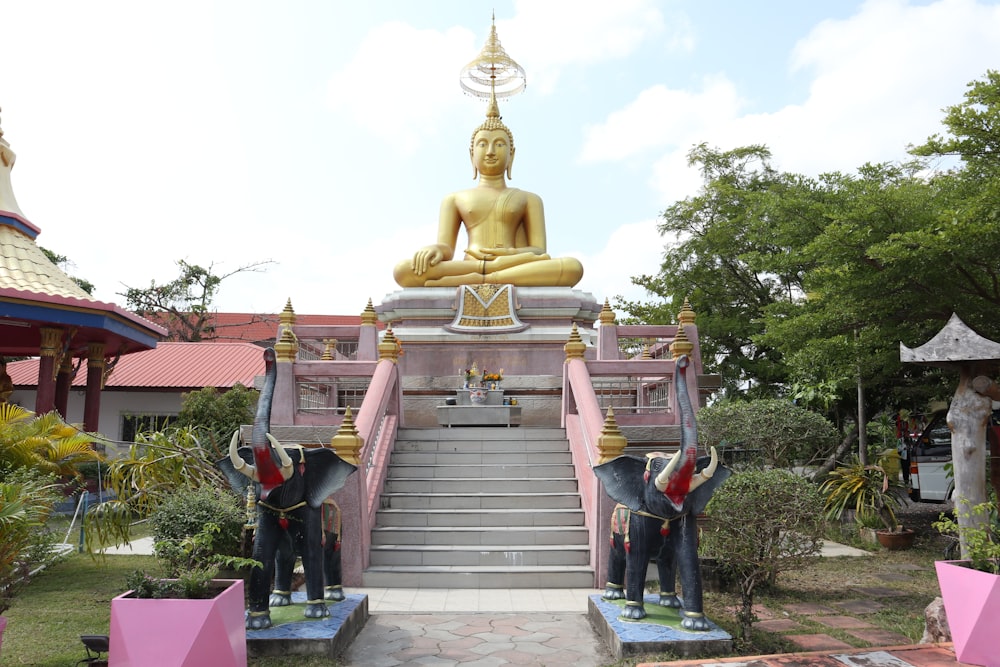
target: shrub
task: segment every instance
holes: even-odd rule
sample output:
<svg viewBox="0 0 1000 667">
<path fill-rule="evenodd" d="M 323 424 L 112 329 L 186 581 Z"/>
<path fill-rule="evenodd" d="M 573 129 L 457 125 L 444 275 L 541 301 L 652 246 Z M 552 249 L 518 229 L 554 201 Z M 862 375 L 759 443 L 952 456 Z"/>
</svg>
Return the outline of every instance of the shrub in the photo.
<svg viewBox="0 0 1000 667">
<path fill-rule="evenodd" d="M 195 490 L 181 490 L 166 497 L 158 506 L 151 516 L 151 520 L 156 554 L 172 576 L 211 566 L 222 566 L 227 556 L 240 556 L 242 551 L 245 512 L 241 500 L 237 495 L 211 487 L 203 487 Z"/>
<path fill-rule="evenodd" d="M 835 427 L 823 416 L 798 406 L 787 400 L 766 399 L 751 401 L 723 401 L 704 408 L 698 412 L 699 441 L 706 446 L 736 445 L 757 452 L 757 464 L 775 467 L 789 467 L 798 462 L 804 462 L 826 454 L 837 444 L 839 438 Z"/>
<path fill-rule="evenodd" d="M 731 577 L 739 587 L 740 601 L 737 617 L 743 638 L 748 640 L 755 617 L 753 611 L 754 594 L 759 587 L 773 583 L 780 572 L 805 568 L 819 554 L 824 526 L 822 517 L 823 499 L 815 484 L 789 471 L 778 469 L 752 469 L 733 475 L 713 496 L 705 510 L 710 520 L 702 534 L 702 548 L 705 554 L 716 558 L 720 569 Z"/>
</svg>

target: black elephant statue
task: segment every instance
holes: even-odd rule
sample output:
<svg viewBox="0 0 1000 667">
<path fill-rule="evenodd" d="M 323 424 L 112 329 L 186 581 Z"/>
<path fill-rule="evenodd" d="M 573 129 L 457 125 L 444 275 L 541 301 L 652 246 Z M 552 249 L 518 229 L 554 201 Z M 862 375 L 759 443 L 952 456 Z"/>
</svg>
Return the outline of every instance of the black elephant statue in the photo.
<svg viewBox="0 0 1000 667">
<path fill-rule="evenodd" d="M 629 534 L 631 511 L 626 505 L 618 504 L 614 509 L 611 520 L 611 534 L 606 587 L 602 598 L 608 600 L 625 599 L 625 584 L 627 556 L 631 549 Z M 672 544 L 661 535 L 657 545 L 655 540 L 650 550 L 656 563 L 660 587 L 658 604 L 665 607 L 678 608 L 683 604 L 676 594 L 676 564 Z M 655 453 L 646 456 L 656 456 L 661 454 Z"/>
<path fill-rule="evenodd" d="M 645 617 L 644 602 L 645 576 L 649 561 L 663 545 L 672 552 L 674 562 L 679 570 L 683 594 L 682 628 L 703 632 L 712 628 L 703 613 L 701 576 L 698 555 L 697 515 L 702 512 L 713 494 L 732 473 L 729 469 L 719 464 L 715 447 L 711 448 L 711 455 L 699 457 L 695 419 L 686 381 L 690 366 L 690 359 L 683 354 L 675 362 L 674 389 L 681 421 L 680 449 L 671 456 L 655 455 L 645 458 L 623 455 L 593 468 L 611 498 L 631 510 L 627 536 L 629 548 L 626 554 L 626 605 L 621 615 L 624 619 L 637 620 Z"/>
<path fill-rule="evenodd" d="M 323 503 L 321 521 L 322 527 L 323 567 L 324 581 L 323 598 L 328 601 L 338 602 L 346 600 L 342 585 L 340 541 L 341 527 L 340 510 L 331 497 Z M 275 562 L 274 586 L 269 598 L 269 607 L 287 606 L 291 604 L 292 581 L 296 558 L 302 554 L 302 543 L 297 543 L 289 533 L 285 538 L 279 541 Z"/>
<path fill-rule="evenodd" d="M 247 591 L 248 607 L 246 629 L 263 629 L 271 626 L 269 596 L 279 545 L 288 538 L 300 546 L 308 598 L 303 614 L 308 618 L 321 618 L 330 614 L 324 599 L 323 561 L 321 507 L 327 498 L 342 487 L 356 467 L 340 458 L 331 448 L 283 447 L 270 433 L 270 413 L 277 373 L 275 351 L 270 347 L 264 351 L 265 381 L 259 398 L 251 436 L 251 447 L 238 448 L 239 431 L 231 439 L 229 456 L 217 463 L 235 490 L 244 495 L 251 482 L 256 486 L 257 525 L 254 539 L 253 558 L 263 565 L 252 570 Z"/>
</svg>

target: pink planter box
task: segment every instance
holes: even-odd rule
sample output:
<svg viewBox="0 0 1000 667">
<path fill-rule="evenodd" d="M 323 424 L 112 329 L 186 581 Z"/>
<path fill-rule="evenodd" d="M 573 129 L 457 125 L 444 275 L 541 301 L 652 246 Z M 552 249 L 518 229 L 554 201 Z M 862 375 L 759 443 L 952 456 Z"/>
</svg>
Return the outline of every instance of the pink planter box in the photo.
<svg viewBox="0 0 1000 667">
<path fill-rule="evenodd" d="M 997 649 L 997 638 L 1000 634 L 1000 576 L 962 566 L 966 561 L 936 561 L 935 566 L 957 659 L 963 663 L 988 667 L 1000 667 L 1000 660 Z"/>
<path fill-rule="evenodd" d="M 111 603 L 109 667 L 140 667 L 152 665 L 163 667 L 247 667 L 243 580 L 218 580 L 231 584 L 214 599 L 140 599 L 128 597 L 129 593 L 114 598 Z"/>
</svg>

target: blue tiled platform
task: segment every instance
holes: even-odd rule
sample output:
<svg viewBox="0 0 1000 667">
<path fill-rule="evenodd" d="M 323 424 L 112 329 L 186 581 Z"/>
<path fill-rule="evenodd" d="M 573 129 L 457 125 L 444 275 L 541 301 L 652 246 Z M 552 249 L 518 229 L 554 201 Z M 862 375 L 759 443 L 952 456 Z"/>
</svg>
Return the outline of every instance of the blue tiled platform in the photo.
<svg viewBox="0 0 1000 667">
<path fill-rule="evenodd" d="M 649 616 L 641 621 L 627 621 L 619 618 L 624 603 L 604 601 L 599 593 L 588 596 L 588 617 L 592 625 L 605 642 L 613 656 L 617 659 L 632 655 L 670 651 L 677 655 L 686 657 L 716 655 L 723 655 L 732 651 L 732 636 L 713 623 L 711 631 L 693 632 L 680 628 L 680 610 L 659 607 L 657 594 L 648 595 L 644 598 L 645 608 Z"/>
<path fill-rule="evenodd" d="M 306 597 L 305 592 L 293 592 L 292 597 L 292 607 L 271 608 L 272 619 L 275 625 L 265 630 L 246 630 L 248 655 L 252 657 L 291 655 L 324 655 L 334 658 L 341 654 L 354 639 L 363 627 L 369 616 L 367 594 L 348 594 L 343 602 L 327 602 L 331 616 L 323 619 L 305 619 L 302 615 Z"/>
</svg>

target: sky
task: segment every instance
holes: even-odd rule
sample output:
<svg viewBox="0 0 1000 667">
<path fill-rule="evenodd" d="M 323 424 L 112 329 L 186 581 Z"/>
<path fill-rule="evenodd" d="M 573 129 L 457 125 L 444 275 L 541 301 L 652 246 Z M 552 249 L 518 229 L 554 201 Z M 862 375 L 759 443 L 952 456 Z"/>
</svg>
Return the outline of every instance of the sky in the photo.
<svg viewBox="0 0 1000 667">
<path fill-rule="evenodd" d="M 657 232 L 658 217 L 670 205 L 699 191 L 700 174 L 686 163 L 689 150 L 700 143 L 725 150 L 758 143 L 770 147 L 776 169 L 812 175 L 907 158 L 907 148 L 942 130 L 943 108 L 962 102 L 967 83 L 1000 66 L 1000 0 L 614 0 L 379 0 L 375 2 L 212 0 L 149 2 L 0 0 L 0 127 L 17 157 L 11 180 L 20 210 L 41 231 L 37 243 L 72 260 L 67 272 L 93 282 L 97 299 L 125 305 L 121 292 L 175 279 L 181 258 L 224 275 L 252 263 L 270 261 L 265 271 L 236 273 L 223 282 L 214 304 L 218 311 L 277 313 L 290 298 L 296 313 L 354 315 L 398 289 L 391 268 L 436 238 L 439 203 L 447 193 L 474 186 L 468 152 L 471 133 L 484 119 L 486 101 L 462 94 L 458 73 L 484 47 L 493 13 L 502 47 L 526 72 L 527 90 L 499 104 L 516 149 L 511 186 L 538 193 L 544 200 L 549 255 L 578 257 L 586 272 L 578 287 L 599 299 L 650 299 L 630 278 L 657 272 L 667 240 Z"/>
</svg>

